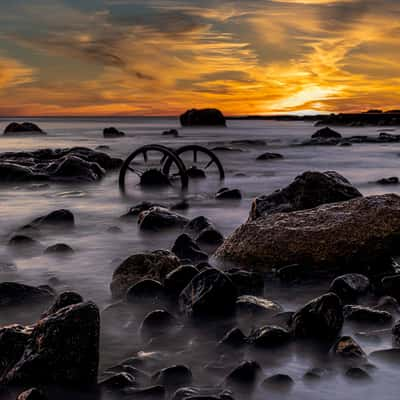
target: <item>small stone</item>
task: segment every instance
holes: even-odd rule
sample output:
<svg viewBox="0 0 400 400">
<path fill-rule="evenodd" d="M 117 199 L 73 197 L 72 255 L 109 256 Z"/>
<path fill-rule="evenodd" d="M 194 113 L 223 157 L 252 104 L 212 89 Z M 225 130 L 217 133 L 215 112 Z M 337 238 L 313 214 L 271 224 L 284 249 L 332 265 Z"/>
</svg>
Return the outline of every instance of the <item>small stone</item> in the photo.
<svg viewBox="0 0 400 400">
<path fill-rule="evenodd" d="M 269 153 L 267 152 L 257 157 L 257 160 L 261 161 L 274 160 L 282 159 L 284 158 L 281 154 L 277 153 Z"/>
<path fill-rule="evenodd" d="M 384 324 L 389 323 L 392 319 L 392 315 L 385 311 L 380 311 L 369 307 L 352 305 L 346 305 L 343 309 L 344 316 L 346 320 L 364 323 Z"/>
<path fill-rule="evenodd" d="M 143 231 L 151 231 L 155 232 L 160 231 L 166 229 L 174 229 L 183 228 L 187 224 L 188 220 L 187 218 L 178 214 L 172 212 L 166 209 L 159 207 L 155 207 L 140 213 L 138 221 L 140 229 Z"/>
<path fill-rule="evenodd" d="M 400 181 L 398 177 L 390 177 L 388 178 L 384 178 L 377 181 L 376 183 L 382 185 L 396 185 L 400 184 Z"/>
<path fill-rule="evenodd" d="M 248 338 L 248 342 L 254 346 L 262 348 L 273 348 L 287 344 L 290 340 L 290 335 L 288 331 L 280 327 L 274 326 L 265 326 L 255 330 L 250 334 Z"/>
<path fill-rule="evenodd" d="M 355 360 L 366 359 L 367 356 L 358 343 L 354 339 L 349 336 L 343 336 L 335 344 L 332 349 L 333 354 L 342 358 L 347 359 Z"/>
<path fill-rule="evenodd" d="M 271 391 L 275 391 L 279 392 L 283 391 L 285 392 L 290 391 L 293 387 L 295 383 L 293 379 L 289 376 L 284 374 L 276 374 L 265 379 L 262 383 L 262 387 L 266 390 Z"/>
<path fill-rule="evenodd" d="M 240 365 L 233 370 L 226 378 L 227 382 L 233 384 L 254 384 L 262 371 L 260 366 L 257 362 L 253 361 L 243 361 Z"/>
<path fill-rule="evenodd" d="M 163 310 L 155 310 L 146 315 L 141 325 L 140 329 L 140 333 L 143 338 L 148 340 L 152 338 L 165 335 L 170 334 L 175 331 L 181 326 L 176 318 L 167 311 Z"/>
<path fill-rule="evenodd" d="M 114 127 L 108 127 L 110 128 L 106 128 L 103 130 L 103 134 L 104 138 L 115 138 L 124 137 L 125 135 L 125 133 L 121 131 Z"/>
<path fill-rule="evenodd" d="M 242 194 L 240 190 L 238 189 L 231 189 L 225 188 L 223 189 L 222 189 L 216 193 L 216 199 L 219 200 L 238 200 L 242 199 Z"/>
<path fill-rule="evenodd" d="M 45 254 L 61 255 L 69 255 L 74 253 L 74 250 L 68 245 L 63 243 L 59 243 L 48 247 L 45 251 Z"/>
</svg>

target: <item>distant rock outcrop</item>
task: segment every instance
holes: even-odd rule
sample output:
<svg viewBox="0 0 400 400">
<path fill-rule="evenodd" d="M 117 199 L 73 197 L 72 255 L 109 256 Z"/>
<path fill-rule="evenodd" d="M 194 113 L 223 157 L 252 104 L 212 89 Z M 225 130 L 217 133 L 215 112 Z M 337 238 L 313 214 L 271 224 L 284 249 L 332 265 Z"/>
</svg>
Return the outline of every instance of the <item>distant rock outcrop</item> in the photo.
<svg viewBox="0 0 400 400">
<path fill-rule="evenodd" d="M 125 133 L 119 130 L 114 127 L 108 127 L 110 128 L 106 128 L 103 130 L 103 134 L 104 138 L 115 138 L 124 137 L 125 135 Z"/>
<path fill-rule="evenodd" d="M 4 133 L 5 136 L 20 136 L 27 135 L 25 136 L 36 135 L 46 135 L 46 133 L 42 131 L 40 127 L 33 123 L 27 122 L 20 123 L 12 122 L 5 128 Z"/>
<path fill-rule="evenodd" d="M 213 109 L 192 109 L 187 111 L 180 116 L 180 121 L 182 126 L 190 127 L 191 126 L 226 126 L 226 120 L 222 112 L 217 109 Z"/>
</svg>

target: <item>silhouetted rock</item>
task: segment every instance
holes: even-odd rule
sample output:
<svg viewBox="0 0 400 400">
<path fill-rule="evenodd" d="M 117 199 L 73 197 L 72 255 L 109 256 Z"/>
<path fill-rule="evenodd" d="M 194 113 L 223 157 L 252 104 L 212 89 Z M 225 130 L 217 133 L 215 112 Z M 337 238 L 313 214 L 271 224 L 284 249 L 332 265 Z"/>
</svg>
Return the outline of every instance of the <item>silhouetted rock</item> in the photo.
<svg viewBox="0 0 400 400">
<path fill-rule="evenodd" d="M 4 136 L 43 136 L 47 134 L 40 129 L 36 124 L 28 122 L 19 123 L 14 122 L 10 124 L 5 128 L 4 132 Z"/>
<path fill-rule="evenodd" d="M 388 178 L 384 178 L 377 181 L 377 184 L 386 185 L 396 185 L 400 184 L 400 181 L 398 177 L 390 177 Z"/>
<path fill-rule="evenodd" d="M 248 342 L 254 346 L 262 348 L 274 348 L 284 345 L 288 343 L 291 337 L 289 333 L 286 329 L 276 326 L 265 326 L 255 330 L 250 334 L 248 338 Z"/>
<path fill-rule="evenodd" d="M 45 251 L 46 254 L 61 255 L 67 255 L 72 254 L 75 252 L 74 251 L 69 245 L 61 243 L 59 243 L 48 247 Z"/>
<path fill-rule="evenodd" d="M 165 136 L 169 136 L 178 137 L 179 135 L 179 133 L 177 129 L 169 129 L 171 130 L 167 130 L 163 131 L 162 135 Z"/>
<path fill-rule="evenodd" d="M 223 188 L 216 193 L 216 196 L 215 196 L 217 200 L 240 200 L 242 197 L 241 191 L 238 189 L 233 189 Z"/>
<path fill-rule="evenodd" d="M 35 228 L 61 228 L 65 229 L 74 227 L 75 223 L 75 219 L 73 213 L 69 210 L 64 209 L 60 209 L 52 212 L 44 216 L 34 219 L 29 225 Z"/>
<path fill-rule="evenodd" d="M 115 138 L 124 137 L 125 135 L 125 133 L 119 130 L 114 127 L 108 127 L 110 128 L 106 128 L 103 130 L 103 134 L 104 138 Z"/>
<path fill-rule="evenodd" d="M 10 247 L 22 249 L 27 249 L 27 250 L 36 248 L 41 247 L 41 245 L 37 240 L 33 239 L 28 236 L 24 235 L 15 235 L 9 240 L 8 244 Z"/>
<path fill-rule="evenodd" d="M 326 127 L 324 128 L 319 130 L 311 136 L 313 137 L 311 138 L 330 139 L 341 139 L 342 137 L 342 135 L 328 127 Z"/>
<path fill-rule="evenodd" d="M 261 161 L 265 161 L 274 160 L 282 159 L 284 158 L 281 154 L 277 153 L 273 153 L 267 152 L 257 157 L 257 160 Z"/>
<path fill-rule="evenodd" d="M 193 266 L 188 265 L 184 265 L 170 272 L 166 277 L 164 283 L 165 287 L 169 294 L 170 294 L 174 297 L 178 296 L 182 291 L 199 272 L 198 269 Z"/>
<path fill-rule="evenodd" d="M 50 287 L 46 286 L 42 286 L 36 287 L 23 284 L 15 282 L 0 282 L 0 307 L 19 306 L 24 305 L 45 304 L 51 302 L 55 296 L 53 291 Z"/>
<path fill-rule="evenodd" d="M 195 126 L 226 126 L 226 121 L 223 115 L 220 110 L 214 109 L 190 109 L 180 116 L 180 121 L 182 126 L 186 127 Z"/>
<path fill-rule="evenodd" d="M 69 291 L 61 293 L 56 299 L 55 302 L 42 316 L 42 318 L 45 318 L 57 312 L 63 308 L 66 307 L 76 304 L 81 303 L 84 301 L 81 295 L 77 293 L 70 291 Z"/>
<path fill-rule="evenodd" d="M 182 260 L 189 260 L 195 263 L 206 261 L 208 261 L 208 257 L 207 253 L 203 252 L 200 248 L 188 235 L 184 233 L 179 236 L 176 240 L 172 248 L 172 252 L 179 258 Z"/>
<path fill-rule="evenodd" d="M 244 361 L 237 367 L 227 376 L 226 380 L 228 384 L 238 385 L 251 385 L 255 384 L 262 371 L 261 366 L 255 361 Z"/>
</svg>

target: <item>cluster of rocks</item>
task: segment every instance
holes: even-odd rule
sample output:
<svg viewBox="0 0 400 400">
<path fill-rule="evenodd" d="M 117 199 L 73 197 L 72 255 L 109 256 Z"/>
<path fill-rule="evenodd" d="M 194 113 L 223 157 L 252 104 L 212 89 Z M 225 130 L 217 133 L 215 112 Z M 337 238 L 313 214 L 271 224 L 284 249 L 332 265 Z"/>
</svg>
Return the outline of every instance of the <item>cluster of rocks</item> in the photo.
<svg viewBox="0 0 400 400">
<path fill-rule="evenodd" d="M 381 110 L 370 110 L 369 112 L 359 113 L 350 113 L 332 114 L 324 116 L 318 116 L 319 120 L 316 122 L 316 126 L 325 125 L 332 125 L 352 127 L 377 126 L 396 126 L 400 125 L 400 112 L 395 110 L 386 112 L 382 112 Z"/>
<path fill-rule="evenodd" d="M 0 183 L 49 181 L 58 182 L 94 182 L 103 178 L 107 172 L 119 168 L 122 163 L 121 159 L 113 158 L 102 152 L 95 151 L 84 147 L 73 147 L 75 148 L 57 149 L 42 149 L 30 152 L 12 152 L 0 153 Z"/>
</svg>

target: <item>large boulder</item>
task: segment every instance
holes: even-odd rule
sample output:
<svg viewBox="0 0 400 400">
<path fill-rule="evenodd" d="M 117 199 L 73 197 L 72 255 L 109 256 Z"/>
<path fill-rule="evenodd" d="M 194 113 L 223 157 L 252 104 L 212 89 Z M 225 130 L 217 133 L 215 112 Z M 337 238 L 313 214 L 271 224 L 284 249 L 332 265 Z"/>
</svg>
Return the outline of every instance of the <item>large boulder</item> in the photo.
<svg viewBox="0 0 400 400">
<path fill-rule="evenodd" d="M 39 217 L 33 220 L 29 225 L 35 228 L 61 228 L 65 229 L 74 227 L 75 223 L 75 219 L 73 213 L 66 209 L 60 209 L 51 212 L 44 216 Z"/>
<path fill-rule="evenodd" d="M 27 122 L 20 123 L 12 122 L 5 128 L 4 132 L 4 136 L 21 136 L 26 135 L 30 136 L 35 135 L 46 135 L 46 133 L 42 131 L 40 127 L 33 123 Z"/>
<path fill-rule="evenodd" d="M 180 121 L 182 126 L 226 126 L 226 121 L 224 116 L 220 110 L 216 109 L 190 109 L 180 116 Z"/>
<path fill-rule="evenodd" d="M 96 384 L 99 359 L 99 335 L 100 325 L 99 310 L 95 304 L 89 302 L 76 304 L 62 309 L 37 323 L 33 330 L 21 357 L 13 367 L 1 378 L 0 384 L 17 385 L 45 385 L 49 384 L 75 386 L 90 386 Z"/>
<path fill-rule="evenodd" d="M 170 252 L 161 250 L 148 253 L 141 253 L 133 255 L 128 258 L 114 271 L 110 288 L 114 298 L 120 298 L 124 296 L 128 288 L 145 278 L 159 281 L 163 281 L 166 276 L 180 265 L 179 259 Z"/>
<path fill-rule="evenodd" d="M 250 214 L 250 220 L 276 213 L 297 211 L 309 209 L 316 207 L 323 204 L 332 203 L 350 200 L 362 196 L 360 192 L 345 178 L 339 174 L 333 171 L 321 172 L 308 171 L 296 177 L 294 181 L 286 187 L 276 191 L 271 194 L 259 196 L 253 202 Z"/>
<path fill-rule="evenodd" d="M 269 271 L 273 269 L 296 264 L 303 265 L 310 269 L 341 270 L 348 272 L 362 271 L 377 267 L 383 272 L 384 263 L 389 257 L 399 253 L 400 213 L 400 197 L 392 194 L 355 199 L 350 201 L 325 205 L 313 209 L 289 213 L 280 213 L 246 222 L 233 233 L 216 252 L 217 259 L 247 266 L 252 266 L 261 271 Z"/>
</svg>

